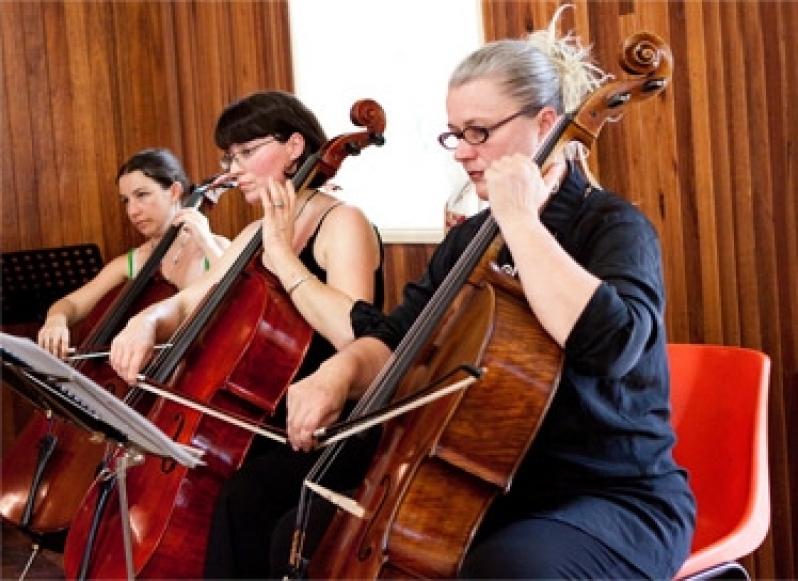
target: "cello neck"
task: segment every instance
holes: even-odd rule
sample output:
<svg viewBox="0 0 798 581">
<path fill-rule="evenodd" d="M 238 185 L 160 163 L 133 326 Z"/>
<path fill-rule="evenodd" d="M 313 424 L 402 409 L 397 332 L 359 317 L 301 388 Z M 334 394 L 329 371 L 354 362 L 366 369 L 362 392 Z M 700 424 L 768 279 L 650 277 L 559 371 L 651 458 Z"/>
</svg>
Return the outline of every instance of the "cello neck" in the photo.
<svg viewBox="0 0 798 581">
<path fill-rule="evenodd" d="M 123 321 L 130 316 L 131 307 L 142 294 L 153 277 L 160 267 L 161 262 L 181 230 L 181 225 L 172 225 L 158 243 L 137 275 L 127 282 L 122 290 L 107 310 L 102 319 L 92 330 L 83 343 L 90 345 L 109 345 L 113 336 L 122 326 Z M 183 204 L 184 208 L 199 208 L 205 200 L 215 201 L 220 193 L 234 186 L 230 183 L 214 185 L 219 176 L 215 176 L 201 185 L 194 188 Z"/>
</svg>

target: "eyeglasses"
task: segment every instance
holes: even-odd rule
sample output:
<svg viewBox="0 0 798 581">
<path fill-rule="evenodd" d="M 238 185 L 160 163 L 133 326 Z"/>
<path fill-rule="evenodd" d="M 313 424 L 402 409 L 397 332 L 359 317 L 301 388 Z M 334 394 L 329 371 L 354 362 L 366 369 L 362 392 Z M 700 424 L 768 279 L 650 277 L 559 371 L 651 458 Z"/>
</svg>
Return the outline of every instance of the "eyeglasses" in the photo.
<svg viewBox="0 0 798 581">
<path fill-rule="evenodd" d="M 220 159 L 220 166 L 224 172 L 229 172 L 234 162 L 238 162 L 240 166 L 245 161 L 249 159 L 263 146 L 277 139 L 273 136 L 268 136 L 262 141 L 253 145 L 250 145 L 241 149 L 237 152 L 229 152 L 223 155 Z"/>
<path fill-rule="evenodd" d="M 438 138 L 439 143 L 447 150 L 455 150 L 462 139 L 471 145 L 478 145 L 487 141 L 491 132 L 508 123 L 518 117 L 528 112 L 528 109 L 524 109 L 489 127 L 471 126 L 466 127 L 460 131 L 451 131 L 440 134 Z"/>
</svg>

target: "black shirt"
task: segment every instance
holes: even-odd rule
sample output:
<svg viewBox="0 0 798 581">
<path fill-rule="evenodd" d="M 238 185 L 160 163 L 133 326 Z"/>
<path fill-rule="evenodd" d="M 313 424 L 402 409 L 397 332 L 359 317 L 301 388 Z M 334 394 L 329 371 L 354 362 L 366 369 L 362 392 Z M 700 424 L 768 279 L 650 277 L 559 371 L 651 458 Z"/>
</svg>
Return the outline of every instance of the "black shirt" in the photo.
<svg viewBox="0 0 798 581">
<path fill-rule="evenodd" d="M 671 452 L 676 438 L 670 424 L 669 380 L 664 319 L 665 298 L 659 240 L 653 225 L 633 205 L 611 193 L 590 186 L 573 165 L 568 176 L 543 213 L 542 221 L 566 251 L 580 264 L 602 281 L 569 335 L 564 348 L 564 366 L 557 391 L 539 431 L 521 465 L 509 492 L 493 503 L 479 534 L 526 516 L 539 516 L 564 521 L 601 540 L 651 577 L 673 577 L 688 554 L 694 526 L 695 505 L 685 471 L 675 464 Z M 359 302 L 352 314 L 357 333 L 377 337 L 394 349 L 488 216 L 488 209 L 453 228 L 438 247 L 421 279 L 404 287 L 404 300 L 384 319 Z M 512 258 L 506 249 L 498 255 L 501 263 L 512 266 Z"/>
</svg>

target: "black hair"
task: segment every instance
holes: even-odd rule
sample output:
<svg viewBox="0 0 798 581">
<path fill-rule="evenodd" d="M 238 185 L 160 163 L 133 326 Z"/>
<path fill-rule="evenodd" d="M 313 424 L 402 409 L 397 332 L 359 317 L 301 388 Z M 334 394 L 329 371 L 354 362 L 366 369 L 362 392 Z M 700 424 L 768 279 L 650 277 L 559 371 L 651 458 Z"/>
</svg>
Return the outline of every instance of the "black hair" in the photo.
<svg viewBox="0 0 798 581">
<path fill-rule="evenodd" d="M 184 197 L 189 193 L 191 184 L 182 165 L 175 155 L 170 150 L 163 148 L 150 148 L 139 151 L 132 156 L 120 166 L 116 178 L 117 185 L 121 177 L 135 171 L 140 171 L 146 176 L 154 180 L 165 189 L 169 188 L 175 182 L 182 184 Z"/>
<path fill-rule="evenodd" d="M 262 137 L 273 136 L 276 140 L 285 143 L 293 133 L 300 133 L 305 141 L 304 151 L 298 159 L 295 168 L 300 168 L 307 158 L 318 151 L 327 141 L 326 135 L 315 114 L 293 95 L 282 91 L 258 91 L 228 104 L 217 120 L 214 136 L 215 143 L 221 150 L 226 151 L 234 144 L 242 144 Z M 308 186 L 315 187 L 322 185 L 324 178 L 320 173 Z"/>
</svg>

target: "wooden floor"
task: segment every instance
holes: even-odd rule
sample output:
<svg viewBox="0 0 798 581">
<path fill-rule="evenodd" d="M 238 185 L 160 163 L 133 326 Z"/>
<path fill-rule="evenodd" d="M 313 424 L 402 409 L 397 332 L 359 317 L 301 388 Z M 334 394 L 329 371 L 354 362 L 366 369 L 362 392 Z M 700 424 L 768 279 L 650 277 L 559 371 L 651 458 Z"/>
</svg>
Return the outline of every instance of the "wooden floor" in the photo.
<svg viewBox="0 0 798 581">
<path fill-rule="evenodd" d="M 24 571 L 32 551 L 32 541 L 16 528 L 3 523 L 2 528 L 2 553 L 0 554 L 2 562 L 2 569 L 0 577 L 4 581 L 9 580 L 20 579 Z M 64 579 L 61 554 L 47 550 L 42 550 L 34 560 L 24 578 L 28 580 L 60 580 Z"/>
</svg>

